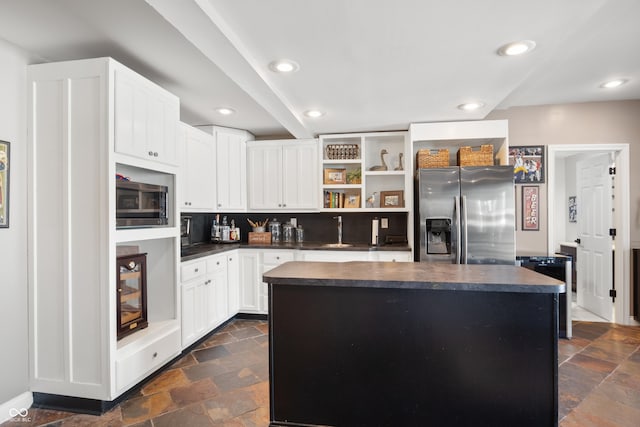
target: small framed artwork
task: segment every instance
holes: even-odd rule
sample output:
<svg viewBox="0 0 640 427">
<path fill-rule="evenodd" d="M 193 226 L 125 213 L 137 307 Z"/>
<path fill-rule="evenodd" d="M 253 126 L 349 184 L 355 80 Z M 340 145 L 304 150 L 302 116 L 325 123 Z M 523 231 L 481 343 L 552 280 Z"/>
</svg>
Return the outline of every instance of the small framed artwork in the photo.
<svg viewBox="0 0 640 427">
<path fill-rule="evenodd" d="M 568 221 L 572 223 L 576 223 L 577 221 L 577 211 L 576 196 L 569 196 L 568 201 Z"/>
<path fill-rule="evenodd" d="M 522 231 L 539 231 L 539 186 L 522 186 Z"/>
<path fill-rule="evenodd" d="M 346 184 L 346 169 L 338 169 L 324 168 L 324 184 L 330 185 L 333 184 Z"/>
<path fill-rule="evenodd" d="M 0 228 L 9 228 L 9 186 L 10 164 L 10 143 L 5 141 L 0 141 Z"/>
<path fill-rule="evenodd" d="M 380 208 L 399 208 L 404 207 L 404 191 L 400 190 L 401 191 L 382 191 L 380 194 Z"/>
<path fill-rule="evenodd" d="M 545 146 L 523 146 L 515 147 L 509 147 L 509 164 L 513 166 L 514 170 L 515 184 L 540 183 L 545 183 Z"/>
<path fill-rule="evenodd" d="M 345 194 L 344 204 L 344 208 L 360 208 L 361 197 L 359 192 L 352 192 L 346 191 Z"/>
</svg>

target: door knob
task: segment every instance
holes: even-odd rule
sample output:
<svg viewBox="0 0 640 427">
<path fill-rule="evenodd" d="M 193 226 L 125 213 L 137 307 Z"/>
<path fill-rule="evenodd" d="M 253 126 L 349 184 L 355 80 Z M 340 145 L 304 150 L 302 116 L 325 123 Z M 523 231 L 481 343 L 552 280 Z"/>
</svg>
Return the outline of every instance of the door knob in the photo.
<svg viewBox="0 0 640 427">
<path fill-rule="evenodd" d="M 579 238 L 578 238 L 573 241 L 578 244 L 582 243 L 581 242 L 581 239 Z"/>
</svg>

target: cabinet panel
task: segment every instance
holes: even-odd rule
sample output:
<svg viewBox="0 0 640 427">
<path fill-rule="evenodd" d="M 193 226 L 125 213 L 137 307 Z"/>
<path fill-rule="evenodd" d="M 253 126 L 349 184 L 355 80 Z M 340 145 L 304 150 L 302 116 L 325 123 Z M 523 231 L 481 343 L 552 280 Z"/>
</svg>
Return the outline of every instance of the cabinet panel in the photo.
<svg viewBox="0 0 640 427">
<path fill-rule="evenodd" d="M 272 145 L 268 143 L 259 143 L 257 144 L 248 146 L 247 152 L 248 182 L 248 205 L 249 209 L 264 210 L 277 209 L 282 207 L 282 154 L 280 145 Z"/>
<path fill-rule="evenodd" d="M 205 291 L 204 278 L 193 282 L 182 285 L 182 317 L 181 322 L 182 348 L 184 349 L 194 342 L 205 333 L 206 322 L 205 321 L 205 300 L 204 289 Z"/>
<path fill-rule="evenodd" d="M 173 165 L 177 164 L 177 152 L 176 129 L 179 119 L 179 102 L 177 98 L 154 85 L 132 71 L 118 66 L 114 73 L 115 86 L 114 101 L 115 147 L 116 152 L 154 161 Z"/>
<path fill-rule="evenodd" d="M 300 142 L 293 144 L 287 144 L 283 146 L 283 207 L 291 209 L 314 209 L 318 208 L 317 201 L 317 191 L 318 187 L 317 172 L 317 143 L 314 141 Z"/>
<path fill-rule="evenodd" d="M 247 162 L 246 155 L 246 142 L 250 134 L 247 132 L 214 127 L 214 133 L 216 144 L 217 207 L 222 210 L 243 211 L 247 209 L 247 173 L 246 166 Z"/>
<path fill-rule="evenodd" d="M 214 166 L 215 160 L 215 145 L 213 136 L 183 123 L 180 123 L 180 144 L 181 154 L 180 169 L 181 177 L 180 210 L 187 212 L 215 212 L 216 204 L 215 182 L 216 178 Z"/>
<path fill-rule="evenodd" d="M 232 317 L 238 313 L 240 306 L 240 265 L 237 251 L 233 251 L 227 254 L 227 273 L 228 295 L 228 317 Z"/>
<path fill-rule="evenodd" d="M 240 266 L 240 312 L 247 313 L 260 313 L 259 283 L 261 282 L 259 268 L 258 252 L 242 250 L 239 254 Z"/>
<path fill-rule="evenodd" d="M 250 142 L 247 147 L 248 169 L 248 208 L 255 210 L 280 210 L 317 209 L 317 140 L 283 140 L 282 141 Z"/>
</svg>

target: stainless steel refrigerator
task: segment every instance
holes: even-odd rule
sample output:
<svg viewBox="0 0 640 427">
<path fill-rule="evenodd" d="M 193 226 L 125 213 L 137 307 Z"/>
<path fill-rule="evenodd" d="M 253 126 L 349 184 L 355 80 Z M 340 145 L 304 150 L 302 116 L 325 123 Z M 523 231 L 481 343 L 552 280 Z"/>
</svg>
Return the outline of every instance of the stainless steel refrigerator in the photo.
<svg viewBox="0 0 640 427">
<path fill-rule="evenodd" d="M 427 169 L 419 169 L 416 175 L 415 192 L 416 221 L 415 228 L 416 235 L 415 261 L 472 264 L 515 264 L 515 204 L 513 166 L 479 166 L 477 167 L 454 167 Z"/>
</svg>

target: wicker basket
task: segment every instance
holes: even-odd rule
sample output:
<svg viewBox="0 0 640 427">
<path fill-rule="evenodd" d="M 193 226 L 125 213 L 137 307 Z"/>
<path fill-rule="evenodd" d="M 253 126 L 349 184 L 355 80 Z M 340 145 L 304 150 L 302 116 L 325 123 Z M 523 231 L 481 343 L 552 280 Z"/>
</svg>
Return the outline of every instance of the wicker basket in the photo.
<svg viewBox="0 0 640 427">
<path fill-rule="evenodd" d="M 430 168 L 449 167 L 449 149 L 440 149 L 436 150 L 426 149 L 422 149 L 417 152 L 416 158 L 417 165 L 417 169 L 426 168 Z"/>
<path fill-rule="evenodd" d="M 474 150 L 472 147 L 466 146 L 460 148 L 457 154 L 458 166 L 490 166 L 494 165 L 493 152 L 493 145 L 488 144 L 486 145 L 481 145 L 479 150 Z"/>
</svg>

